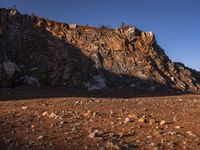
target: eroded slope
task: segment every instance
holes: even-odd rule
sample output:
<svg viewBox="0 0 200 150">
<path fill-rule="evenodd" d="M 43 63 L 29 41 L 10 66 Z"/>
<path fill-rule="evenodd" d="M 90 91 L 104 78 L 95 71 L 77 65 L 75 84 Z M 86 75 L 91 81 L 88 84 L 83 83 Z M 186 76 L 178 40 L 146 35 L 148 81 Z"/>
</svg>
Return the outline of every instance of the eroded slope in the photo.
<svg viewBox="0 0 200 150">
<path fill-rule="evenodd" d="M 200 80 L 199 73 L 180 64 L 172 62 L 166 55 L 163 49 L 158 46 L 153 32 L 143 32 L 132 26 L 128 27 L 114 29 L 104 28 L 97 28 L 85 26 L 81 26 L 74 24 L 68 24 L 60 23 L 34 16 L 23 15 L 15 10 L 5 9 L 0 9 L 0 67 L 0 85 L 3 87 L 23 84 L 35 86 L 44 85 L 62 85 L 74 87 L 82 87 L 90 90 L 112 88 L 128 88 L 155 91 L 162 88 L 172 90 L 176 90 L 198 92 L 200 88 Z"/>
</svg>

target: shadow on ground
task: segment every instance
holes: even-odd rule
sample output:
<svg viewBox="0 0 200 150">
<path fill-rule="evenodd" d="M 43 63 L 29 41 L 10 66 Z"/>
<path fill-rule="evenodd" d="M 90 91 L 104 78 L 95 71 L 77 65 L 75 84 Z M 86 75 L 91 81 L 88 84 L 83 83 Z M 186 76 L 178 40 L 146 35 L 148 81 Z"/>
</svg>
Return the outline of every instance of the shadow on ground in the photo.
<svg viewBox="0 0 200 150">
<path fill-rule="evenodd" d="M 87 90 L 81 89 L 71 89 L 64 87 L 43 87 L 37 88 L 27 87 L 21 86 L 21 87 L 2 89 L 0 91 L 1 95 L 0 96 L 0 101 L 15 100 L 21 100 L 40 99 L 53 98 L 72 97 L 79 97 L 98 98 L 128 98 L 145 97 L 149 97 L 166 96 L 181 95 L 174 92 L 169 93 L 169 92 L 166 93 L 165 91 L 159 92 L 150 92 L 137 90 L 123 89 L 111 89 L 100 91 L 96 91 L 88 92 Z"/>
</svg>

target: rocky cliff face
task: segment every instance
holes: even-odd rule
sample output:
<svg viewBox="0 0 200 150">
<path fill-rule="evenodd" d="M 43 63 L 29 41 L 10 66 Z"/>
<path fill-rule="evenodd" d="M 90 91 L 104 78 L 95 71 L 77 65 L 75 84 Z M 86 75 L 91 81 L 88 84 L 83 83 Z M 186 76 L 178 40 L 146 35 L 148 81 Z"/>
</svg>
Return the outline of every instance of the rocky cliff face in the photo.
<svg viewBox="0 0 200 150">
<path fill-rule="evenodd" d="M 86 88 L 90 90 L 112 88 L 125 88 L 155 91 L 163 88 L 176 90 L 198 92 L 200 89 L 200 77 L 199 73 L 179 63 L 173 63 L 166 55 L 156 42 L 155 35 L 151 32 L 143 32 L 133 26 L 115 29 L 103 28 L 97 28 L 85 26 L 81 26 L 74 24 L 68 24 L 60 23 L 34 16 L 23 15 L 15 10 L 7 9 L 0 9 L 0 86 L 3 87 L 24 84 L 33 86 L 48 85 L 61 85 L 75 87 Z"/>
</svg>

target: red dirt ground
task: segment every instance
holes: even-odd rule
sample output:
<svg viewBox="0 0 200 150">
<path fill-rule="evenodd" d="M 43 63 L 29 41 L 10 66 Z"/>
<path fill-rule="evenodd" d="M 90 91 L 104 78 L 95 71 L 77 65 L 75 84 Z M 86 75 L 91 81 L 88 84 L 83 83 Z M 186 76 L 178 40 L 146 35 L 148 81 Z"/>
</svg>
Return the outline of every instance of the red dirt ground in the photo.
<svg viewBox="0 0 200 150">
<path fill-rule="evenodd" d="M 74 95 L 68 91 L 65 96 L 64 90 L 42 89 L 31 90 L 24 88 L 18 88 L 16 89 L 6 89 L 0 91 L 0 149 L 20 149 L 70 149 L 81 150 L 85 149 L 94 150 L 98 149 L 102 150 L 111 149 L 181 149 L 200 149 L 200 95 L 159 96 L 146 96 L 144 97 L 131 95 L 133 96 L 126 98 L 109 97 L 99 98 L 102 96 L 90 96 L 74 93 Z"/>
</svg>

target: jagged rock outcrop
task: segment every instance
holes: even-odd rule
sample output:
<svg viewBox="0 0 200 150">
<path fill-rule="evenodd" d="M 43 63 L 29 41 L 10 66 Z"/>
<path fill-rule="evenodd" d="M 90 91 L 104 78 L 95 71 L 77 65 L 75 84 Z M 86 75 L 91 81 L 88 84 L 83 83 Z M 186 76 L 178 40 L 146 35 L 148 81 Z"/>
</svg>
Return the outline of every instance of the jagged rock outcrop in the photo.
<svg viewBox="0 0 200 150">
<path fill-rule="evenodd" d="M 200 89 L 200 77 L 199 73 L 182 65 L 172 62 L 166 55 L 163 49 L 158 46 L 153 32 L 143 32 L 134 27 L 127 27 L 114 29 L 106 28 L 99 28 L 60 23 L 34 16 L 22 15 L 18 11 L 11 9 L 0 9 L 0 86 L 17 85 L 25 82 L 20 80 L 29 77 L 34 80 L 34 83 L 37 87 L 39 84 L 46 85 L 62 85 L 74 87 L 81 87 L 90 89 L 123 88 L 128 88 L 154 91 L 163 88 L 176 90 L 198 92 Z M 9 71 L 5 69 L 5 62 L 16 63 L 15 70 L 13 68 Z M 14 77 L 9 77 L 10 80 L 6 79 L 8 72 L 12 73 Z"/>
</svg>

